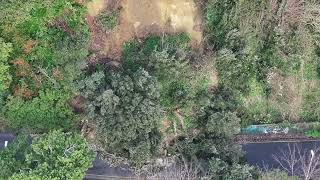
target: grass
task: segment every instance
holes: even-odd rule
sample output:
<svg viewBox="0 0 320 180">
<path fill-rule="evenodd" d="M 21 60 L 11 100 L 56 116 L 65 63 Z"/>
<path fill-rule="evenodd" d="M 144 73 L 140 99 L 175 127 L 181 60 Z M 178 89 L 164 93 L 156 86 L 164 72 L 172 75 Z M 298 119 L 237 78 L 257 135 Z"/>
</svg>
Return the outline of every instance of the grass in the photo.
<svg viewBox="0 0 320 180">
<path fill-rule="evenodd" d="M 305 131 L 305 135 L 308 137 L 315 138 L 320 138 L 320 131 L 318 130 L 310 130 L 306 132 Z"/>
</svg>

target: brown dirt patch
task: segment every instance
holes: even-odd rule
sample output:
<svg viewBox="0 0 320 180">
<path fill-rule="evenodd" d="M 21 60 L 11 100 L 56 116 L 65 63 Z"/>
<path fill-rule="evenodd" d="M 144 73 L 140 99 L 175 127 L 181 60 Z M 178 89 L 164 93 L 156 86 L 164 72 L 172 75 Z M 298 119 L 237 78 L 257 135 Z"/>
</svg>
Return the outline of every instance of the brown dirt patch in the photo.
<svg viewBox="0 0 320 180">
<path fill-rule="evenodd" d="M 160 35 L 164 33 L 172 33 L 185 32 L 189 34 L 192 40 L 191 44 L 195 47 L 201 46 L 202 40 L 201 15 L 200 17 L 196 3 L 192 0 L 117 0 L 94 0 L 87 4 L 88 10 L 88 22 L 91 28 L 90 28 L 93 33 L 93 39 L 92 41 L 94 49 L 100 49 L 102 54 L 111 59 L 120 59 L 121 55 L 121 51 L 123 43 L 135 37 L 142 38 L 151 33 Z M 119 4 L 122 8 L 120 14 L 119 25 L 115 27 L 112 31 L 103 32 L 102 27 L 97 27 L 97 23 L 94 23 L 94 18 L 96 16 L 104 10 L 107 9 L 118 8 L 113 4 Z M 99 38 L 101 42 L 97 42 Z M 100 46 L 104 43 L 104 47 Z"/>
</svg>

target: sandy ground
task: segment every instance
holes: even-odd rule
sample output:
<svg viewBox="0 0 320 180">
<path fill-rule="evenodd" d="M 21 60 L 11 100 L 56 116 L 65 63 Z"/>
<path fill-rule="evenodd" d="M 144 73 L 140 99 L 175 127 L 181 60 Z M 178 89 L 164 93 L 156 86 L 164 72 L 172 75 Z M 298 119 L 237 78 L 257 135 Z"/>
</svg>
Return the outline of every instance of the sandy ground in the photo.
<svg viewBox="0 0 320 180">
<path fill-rule="evenodd" d="M 195 46 L 201 45 L 202 38 L 201 17 L 199 14 L 197 7 L 193 0 L 116 0 L 93 0 L 87 4 L 88 10 L 88 15 L 87 19 L 93 33 L 92 44 L 94 50 L 98 50 L 107 57 L 113 59 L 120 59 L 121 55 L 121 51 L 123 43 L 135 37 L 142 38 L 151 33 L 156 34 L 168 33 L 187 32 L 190 36 L 192 40 L 191 44 Z M 116 8 L 118 7 L 113 4 L 118 4 L 121 8 L 119 24 L 113 30 L 109 31 L 102 30 L 94 21 L 94 18 L 104 11 L 105 9 Z"/>
</svg>

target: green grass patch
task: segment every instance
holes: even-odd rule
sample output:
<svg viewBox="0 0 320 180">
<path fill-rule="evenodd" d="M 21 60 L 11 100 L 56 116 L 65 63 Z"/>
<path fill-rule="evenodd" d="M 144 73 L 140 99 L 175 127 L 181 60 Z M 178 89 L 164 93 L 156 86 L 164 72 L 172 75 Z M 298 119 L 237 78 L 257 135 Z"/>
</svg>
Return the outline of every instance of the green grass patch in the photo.
<svg viewBox="0 0 320 180">
<path fill-rule="evenodd" d="M 308 137 L 316 138 L 320 138 L 320 131 L 318 130 L 310 130 L 306 132 L 305 131 L 305 135 Z"/>
</svg>

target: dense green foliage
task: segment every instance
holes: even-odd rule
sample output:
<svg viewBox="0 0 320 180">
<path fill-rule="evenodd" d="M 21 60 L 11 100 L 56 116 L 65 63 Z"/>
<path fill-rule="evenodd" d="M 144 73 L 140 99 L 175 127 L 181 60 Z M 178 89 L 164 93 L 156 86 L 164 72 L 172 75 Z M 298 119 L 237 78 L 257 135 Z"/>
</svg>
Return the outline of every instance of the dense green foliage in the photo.
<svg viewBox="0 0 320 180">
<path fill-rule="evenodd" d="M 241 158 L 242 154 L 240 146 L 232 143 L 233 136 L 240 131 L 240 120 L 234 111 L 236 110 L 236 102 L 232 94 L 228 94 L 226 90 L 222 88 L 220 88 L 215 91 L 213 95 L 208 97 L 210 101 L 204 103 L 198 112 L 197 119 L 194 123 L 196 128 L 199 132 L 194 136 L 189 137 L 177 144 L 177 151 L 182 154 L 183 157 L 190 161 L 198 162 L 201 166 L 204 172 L 208 171 L 213 178 L 214 179 L 253 179 L 255 175 L 253 174 L 254 170 L 252 167 L 240 165 L 242 164 Z"/>
<path fill-rule="evenodd" d="M 25 100 L 20 97 L 10 97 L 4 109 L 5 113 L 4 113 L 7 118 L 7 122 L 12 128 L 17 129 L 21 129 L 23 128 L 31 130 L 34 132 L 46 132 L 52 129 L 57 129 L 61 128 L 68 129 L 72 128 L 74 124 L 74 115 L 71 109 L 66 102 L 70 96 L 66 92 L 57 90 L 52 91 L 48 90 L 44 92 L 40 91 L 39 97 L 34 98 L 31 100 Z"/>
<path fill-rule="evenodd" d="M 171 35 L 167 35 L 162 38 L 152 35 L 147 38 L 142 45 L 134 41 L 129 42 L 124 45 L 124 51 L 123 55 L 124 63 L 124 68 L 128 71 L 134 71 L 142 67 L 151 75 L 156 78 L 158 85 L 159 83 L 160 103 L 161 107 L 165 112 L 165 116 L 171 121 L 177 121 L 176 110 L 178 109 L 184 113 L 186 118 L 192 117 L 186 114 L 192 114 L 192 108 L 198 104 L 194 102 L 198 100 L 200 92 L 207 91 L 208 87 L 206 83 L 207 79 L 206 74 L 203 76 L 201 69 L 194 72 L 190 63 L 189 63 L 192 58 L 198 58 L 191 54 L 191 52 L 187 45 L 190 39 L 186 33 L 180 33 L 182 34 Z"/>
<path fill-rule="evenodd" d="M 320 35 L 319 2 L 311 0 L 302 1 L 288 0 L 203 0 L 203 42 L 198 50 L 191 49 L 189 45 L 197 45 L 187 33 L 153 35 L 134 40 L 124 43 L 121 60 L 122 64 L 113 66 L 104 52 L 89 52 L 89 45 L 94 46 L 101 34 L 108 30 L 116 31 L 122 9 L 104 12 L 94 18 L 94 23 L 89 22 L 93 38 L 91 42 L 87 23 L 85 2 L 69 0 L 15 0 L 1 0 L 0 12 L 0 123 L 17 132 L 24 130 L 31 133 L 43 134 L 29 146 L 26 137 L 20 137 L 7 148 L 0 152 L 0 179 L 81 179 L 94 158 L 84 138 L 72 131 L 79 131 L 80 127 L 83 133 L 93 134 L 93 141 L 104 153 L 128 159 L 132 166 L 140 167 L 151 162 L 159 155 L 170 154 L 188 163 L 199 165 L 202 175 L 207 172 L 212 179 L 222 180 L 265 179 L 291 179 L 286 174 L 279 171 L 258 174 L 255 168 L 246 165 L 242 157 L 241 147 L 233 142 L 234 137 L 239 131 L 241 126 L 267 123 L 320 121 Z M 308 137 L 319 137 L 318 128 L 306 133 Z M 79 106 L 79 116 L 72 110 L 71 105 Z"/>
<path fill-rule="evenodd" d="M 244 107 L 247 111 L 242 115 L 242 124 L 263 123 L 276 123 L 284 120 L 293 121 L 317 121 L 319 118 L 319 110 L 316 105 L 319 88 L 319 79 L 317 75 L 317 69 L 319 62 L 318 45 L 319 24 L 313 8 L 320 5 L 313 1 L 307 1 L 304 3 L 297 1 L 268 1 L 208 0 L 205 6 L 204 21 L 205 19 L 205 30 L 207 38 L 207 46 L 211 49 L 217 51 L 216 66 L 219 78 L 219 82 L 225 86 L 230 88 L 238 94 L 237 98 L 242 100 Z M 259 91 L 255 90 L 259 87 Z"/>
<path fill-rule="evenodd" d="M 155 79 L 142 69 L 141 69 L 132 74 L 126 74 L 119 72 L 105 74 L 104 72 L 96 72 L 89 77 L 77 83 L 82 94 L 88 99 L 88 115 L 97 125 L 97 138 L 103 145 L 106 151 L 128 158 L 134 163 L 140 163 L 149 159 L 156 153 L 161 139 L 160 134 L 158 130 L 159 126 L 160 109 L 159 102 L 159 92 Z"/>
<path fill-rule="evenodd" d="M 12 51 L 12 45 L 9 43 L 5 43 L 1 37 L 0 35 L 0 110 L 4 103 L 5 96 L 7 93 L 9 88 L 12 81 L 12 76 L 10 73 L 9 58 Z"/>
<path fill-rule="evenodd" d="M 62 128 L 69 129 L 74 125 L 74 115 L 67 103 L 72 94 L 70 84 L 81 72 L 82 62 L 88 53 L 89 39 L 89 35 L 88 28 L 83 15 L 86 11 L 84 7 L 72 1 L 66 0 L 50 1 L 43 1 L 39 0 L 31 1 L 2 1 L 0 9 L 0 50 L 0 71 L 1 75 L 0 84 L 0 91 L 1 97 L 0 104 L 6 103 L 5 107 L 2 111 L 9 127 L 16 129 L 26 128 L 35 132 L 47 132 L 52 129 Z"/>
<path fill-rule="evenodd" d="M 30 149 L 29 144 L 27 140 L 27 136 L 23 135 L 19 135 L 13 143 L 9 144 L 8 147 L 3 150 L 0 151 L 0 163 L 1 167 L 0 172 L 0 179 L 6 179 L 12 175 L 13 173 L 18 172 L 22 169 L 28 168 L 27 167 L 25 163 L 26 159 L 25 155 Z"/>
<path fill-rule="evenodd" d="M 33 140 L 31 147 L 28 142 L 28 138 L 25 136 L 18 137 L 16 141 L 0 152 L 1 165 L 0 178 L 19 179 L 17 178 L 30 179 L 80 179 L 84 177 L 85 172 L 91 165 L 94 158 L 94 153 L 90 150 L 86 141 L 79 134 L 65 133 L 58 131 L 53 131 Z"/>
<path fill-rule="evenodd" d="M 9 71 L 10 66 L 9 65 L 9 60 L 10 54 L 12 50 L 12 45 L 9 43 L 5 43 L 1 37 L 0 40 L 0 79 L 0 95 L 2 95 L 9 87 L 12 80 L 12 78 Z"/>
</svg>

